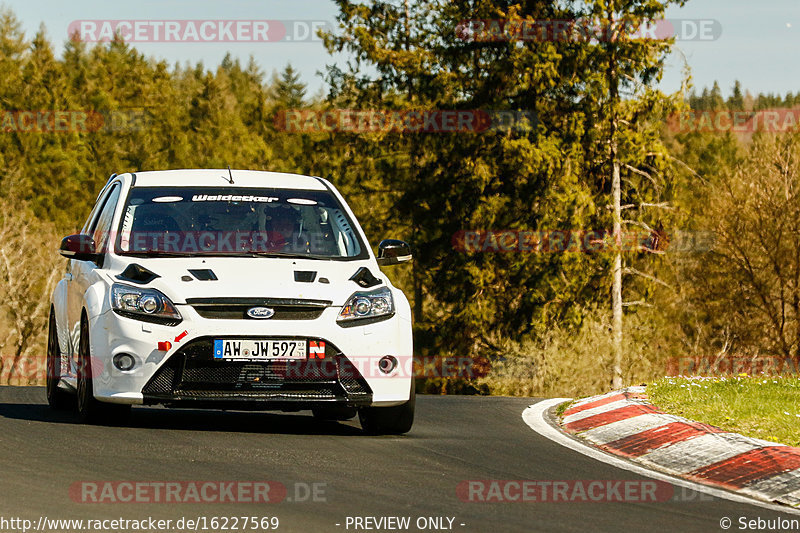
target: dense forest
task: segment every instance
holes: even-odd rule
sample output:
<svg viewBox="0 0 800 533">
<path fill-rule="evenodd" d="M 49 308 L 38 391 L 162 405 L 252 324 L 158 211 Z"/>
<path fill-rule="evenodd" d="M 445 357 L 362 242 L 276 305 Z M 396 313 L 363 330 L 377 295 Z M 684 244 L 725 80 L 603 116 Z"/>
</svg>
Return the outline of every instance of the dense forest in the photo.
<svg viewBox="0 0 800 533">
<path fill-rule="evenodd" d="M 741 87 L 693 89 L 688 73 L 682 91 L 666 95 L 657 87 L 672 43 L 668 40 L 602 39 L 576 42 L 473 39 L 458 32 L 460 22 L 472 19 L 569 20 L 590 17 L 609 23 L 660 18 L 671 1 L 503 2 L 337 2 L 339 28 L 324 37 L 328 51 L 349 53 L 349 63 L 326 68 L 326 91 L 310 96 L 300 74 L 290 66 L 269 76 L 251 60 L 245 65 L 229 56 L 219 65 L 171 65 L 146 57 L 121 39 L 92 46 L 72 39 L 58 58 L 44 30 L 26 37 L 12 11 L 0 12 L 0 94 L 3 115 L 0 156 L 0 324 L 1 382 L 28 385 L 43 380 L 44 334 L 49 295 L 65 264 L 55 251 L 60 237 L 79 228 L 110 173 L 173 168 L 235 168 L 294 172 L 327 177 L 344 193 L 373 243 L 387 237 L 407 239 L 415 253 L 414 263 L 385 272 L 410 296 L 414 314 L 415 356 L 470 358 L 475 377 L 419 379 L 418 387 L 429 392 L 513 394 L 581 394 L 607 389 L 615 378 L 633 384 L 674 371 L 691 371 L 697 363 L 770 357 L 794 368 L 800 356 L 800 165 L 796 129 L 671 128 L 680 113 L 785 110 L 800 106 L 800 95 L 752 95 Z M 286 117 L 333 117 L 345 109 L 401 117 L 463 111 L 473 120 L 461 128 L 419 127 L 287 127 Z M 570 240 L 591 232 L 603 241 L 600 246 L 497 247 L 486 243 L 500 232 Z M 636 236 L 634 245 L 622 246 L 606 238 L 613 229 Z M 471 249 L 458 240 L 467 233 L 480 236 Z M 495 122 L 511 116 L 513 124 Z"/>
</svg>

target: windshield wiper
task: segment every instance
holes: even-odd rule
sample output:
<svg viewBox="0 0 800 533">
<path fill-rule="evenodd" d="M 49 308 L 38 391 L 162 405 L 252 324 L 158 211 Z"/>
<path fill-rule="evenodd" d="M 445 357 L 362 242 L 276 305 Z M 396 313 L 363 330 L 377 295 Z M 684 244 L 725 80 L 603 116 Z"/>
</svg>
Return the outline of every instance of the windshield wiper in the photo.
<svg viewBox="0 0 800 533">
<path fill-rule="evenodd" d="M 267 257 L 320 260 L 330 260 L 336 258 L 328 256 L 309 254 L 282 252 L 272 252 L 252 250 L 244 250 L 237 252 L 220 252 L 216 253 L 210 252 L 191 252 L 193 253 L 154 250 L 147 250 L 145 251 L 127 252 L 123 255 L 145 257 Z"/>
<path fill-rule="evenodd" d="M 157 257 L 161 256 L 166 257 L 185 257 L 193 255 L 185 252 L 178 252 L 155 250 L 148 250 L 144 251 L 125 252 L 124 255 L 136 256 L 151 257 Z"/>
<path fill-rule="evenodd" d="M 251 250 L 246 253 L 255 257 L 265 257 L 288 258 L 302 259 L 323 260 L 331 260 L 333 257 L 328 256 L 309 254 L 282 252 L 272 252 Z"/>
</svg>

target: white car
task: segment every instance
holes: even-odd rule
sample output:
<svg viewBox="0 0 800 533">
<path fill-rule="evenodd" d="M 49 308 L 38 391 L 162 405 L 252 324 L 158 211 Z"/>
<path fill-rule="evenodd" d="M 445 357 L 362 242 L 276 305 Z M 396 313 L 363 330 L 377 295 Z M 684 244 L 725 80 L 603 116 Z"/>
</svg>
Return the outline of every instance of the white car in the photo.
<svg viewBox="0 0 800 533">
<path fill-rule="evenodd" d="M 80 234 L 64 237 L 59 252 L 69 259 L 65 275 L 52 293 L 47 356 L 47 400 L 53 408 L 66 408 L 76 402 L 81 419 L 91 422 L 111 421 L 125 415 L 135 404 L 228 409 L 311 410 L 318 418 L 344 420 L 358 416 L 366 433 L 405 433 L 412 427 L 415 403 L 412 366 L 411 311 L 406 297 L 381 272 L 379 266 L 411 260 L 410 246 L 399 240 L 382 240 L 376 259 L 358 222 L 338 191 L 325 179 L 291 174 L 223 169 L 219 170 L 171 170 L 111 175 Z"/>
</svg>

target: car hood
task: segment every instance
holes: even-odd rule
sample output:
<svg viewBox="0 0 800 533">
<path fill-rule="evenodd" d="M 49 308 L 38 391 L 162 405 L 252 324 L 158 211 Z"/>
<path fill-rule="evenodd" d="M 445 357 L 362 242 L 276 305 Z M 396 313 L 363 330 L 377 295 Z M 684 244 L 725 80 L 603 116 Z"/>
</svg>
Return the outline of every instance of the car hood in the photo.
<svg viewBox="0 0 800 533">
<path fill-rule="evenodd" d="M 278 258 L 213 258 L 131 258 L 108 272 L 111 281 L 158 289 L 170 298 L 175 304 L 182 304 L 192 298 L 287 298 L 325 300 L 332 302 L 332 306 L 342 306 L 354 292 L 364 289 L 350 279 L 361 267 L 366 267 L 382 282 L 370 288 L 376 288 L 389 282 L 374 262 L 369 260 L 345 261 L 310 260 Z M 135 283 L 119 277 L 129 264 L 136 264 L 160 276 L 147 283 Z M 312 277 L 313 281 L 297 281 Z M 197 278 L 217 278 L 203 280 Z"/>
</svg>

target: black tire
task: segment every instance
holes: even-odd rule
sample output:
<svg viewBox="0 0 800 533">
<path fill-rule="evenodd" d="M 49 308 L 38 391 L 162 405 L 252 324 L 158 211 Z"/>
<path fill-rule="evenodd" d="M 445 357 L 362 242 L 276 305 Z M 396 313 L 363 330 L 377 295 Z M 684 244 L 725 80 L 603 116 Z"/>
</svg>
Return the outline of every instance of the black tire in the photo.
<svg viewBox="0 0 800 533">
<path fill-rule="evenodd" d="M 68 392 L 58 387 L 60 381 L 61 361 L 61 356 L 57 333 L 55 315 L 51 308 L 48 324 L 48 333 L 46 363 L 46 395 L 49 406 L 55 410 L 64 410 L 72 408 L 75 403 L 75 397 Z"/>
<path fill-rule="evenodd" d="M 124 423 L 130 414 L 131 405 L 113 404 L 98 401 L 94 396 L 90 351 L 88 323 L 84 315 L 81 321 L 79 347 L 79 358 L 77 382 L 77 396 L 78 414 L 81 421 L 85 423 L 111 425 Z"/>
<path fill-rule="evenodd" d="M 413 378 L 411 384 L 410 399 L 406 402 L 398 406 L 388 407 L 375 407 L 363 408 L 359 410 L 359 417 L 362 428 L 365 433 L 373 435 L 391 434 L 395 435 L 407 433 L 411 428 L 413 424 L 415 408 L 415 386 Z"/>
<path fill-rule="evenodd" d="M 312 412 L 315 418 L 319 420 L 330 421 L 344 421 L 353 419 L 357 414 L 356 408 L 352 407 L 321 407 L 312 409 Z"/>
</svg>

